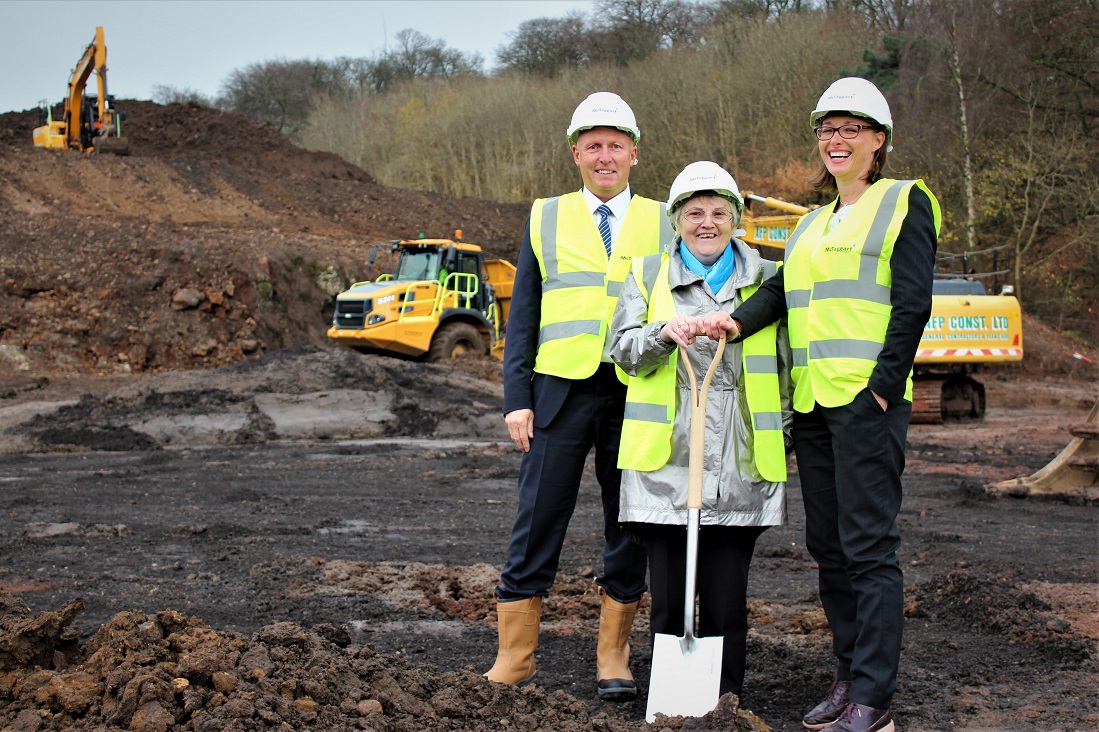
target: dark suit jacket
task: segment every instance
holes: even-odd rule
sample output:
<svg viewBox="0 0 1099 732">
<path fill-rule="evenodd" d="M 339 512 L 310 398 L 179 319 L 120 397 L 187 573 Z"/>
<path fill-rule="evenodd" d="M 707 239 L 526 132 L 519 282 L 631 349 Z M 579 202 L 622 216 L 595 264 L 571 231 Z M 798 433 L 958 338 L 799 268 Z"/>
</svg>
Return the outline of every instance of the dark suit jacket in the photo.
<svg viewBox="0 0 1099 732">
<path fill-rule="evenodd" d="M 504 372 L 504 414 L 521 409 L 534 409 L 535 428 L 544 428 L 554 419 L 568 394 L 572 380 L 533 372 L 537 351 L 542 299 L 542 279 L 538 263 L 533 251 L 530 235 L 530 222 L 528 218 L 520 251 L 507 326 L 503 368 Z"/>
</svg>

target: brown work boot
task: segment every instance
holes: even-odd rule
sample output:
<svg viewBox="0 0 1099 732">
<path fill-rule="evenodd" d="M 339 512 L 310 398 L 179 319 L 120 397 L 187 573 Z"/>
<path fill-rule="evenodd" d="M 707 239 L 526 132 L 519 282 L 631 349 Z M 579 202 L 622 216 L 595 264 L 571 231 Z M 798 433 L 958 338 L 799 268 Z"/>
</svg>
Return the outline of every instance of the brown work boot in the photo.
<svg viewBox="0 0 1099 732">
<path fill-rule="evenodd" d="M 600 699 L 614 701 L 623 701 L 635 698 L 637 694 L 637 687 L 629 667 L 630 646 L 628 641 L 634 619 L 639 605 L 639 601 L 626 604 L 618 602 L 610 597 L 602 587 L 597 588 L 602 603 L 597 644 L 597 691 Z"/>
<path fill-rule="evenodd" d="M 889 710 L 876 709 L 856 703 L 851 703 L 836 722 L 824 728 L 825 732 L 894 732 L 895 728 Z"/>
<path fill-rule="evenodd" d="M 534 654 L 537 647 L 543 598 L 536 596 L 513 601 L 497 601 L 497 606 L 499 649 L 494 665 L 484 676 L 494 682 L 513 685 L 527 681 L 533 677 L 536 673 Z"/>
<path fill-rule="evenodd" d="M 851 681 L 841 681 L 836 676 L 825 698 L 803 717 L 802 723 L 805 728 L 812 730 L 822 730 L 838 720 L 850 703 Z"/>
</svg>

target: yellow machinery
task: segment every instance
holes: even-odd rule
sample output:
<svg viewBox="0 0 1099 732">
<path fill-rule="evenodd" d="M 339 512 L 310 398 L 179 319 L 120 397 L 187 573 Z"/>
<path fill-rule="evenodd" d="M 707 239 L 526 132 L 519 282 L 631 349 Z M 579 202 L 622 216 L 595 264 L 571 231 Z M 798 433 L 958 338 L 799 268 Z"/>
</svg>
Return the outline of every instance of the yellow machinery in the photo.
<svg viewBox="0 0 1099 732">
<path fill-rule="evenodd" d="M 392 242 L 392 250 L 398 257 L 395 273 L 381 275 L 376 281 L 357 282 L 337 297 L 333 323 L 326 334 L 334 341 L 360 350 L 391 353 L 437 361 L 469 353 L 490 353 L 501 359 L 516 267 L 504 260 L 485 260 L 480 246 L 447 239 L 418 239 Z"/>
<path fill-rule="evenodd" d="M 1085 422 L 1069 427 L 1072 438 L 1064 449 L 1044 467 L 1031 475 L 1007 480 L 985 486 L 986 493 L 1003 496 L 1038 496 L 1059 495 L 1072 496 L 1092 505 L 1099 504 L 1099 400 L 1090 411 Z"/>
<path fill-rule="evenodd" d="M 74 150 L 125 155 L 130 151 L 127 142 L 122 136 L 121 123 L 124 115 L 113 107 L 113 98 L 107 94 L 106 46 L 102 27 L 97 27 L 94 37 L 71 73 L 66 96 L 63 102 L 61 119 L 55 120 L 49 104 L 42 103 L 42 125 L 33 130 L 33 145 L 47 149 Z M 97 97 L 85 97 L 85 88 L 93 71 L 97 78 Z"/>
<path fill-rule="evenodd" d="M 982 419 L 985 412 L 985 387 L 972 377 L 983 365 L 1020 361 L 1023 356 L 1021 308 L 1017 299 L 1009 294 L 990 295 L 979 281 L 959 276 L 938 276 L 933 284 L 932 312 L 917 351 L 914 369 L 913 423 L 938 423 L 945 419 Z M 744 192 L 745 201 L 757 201 L 784 214 L 755 216 L 746 207 L 742 227 L 746 233 L 743 239 L 772 258 L 779 257 L 799 218 L 813 209 L 784 201 Z"/>
<path fill-rule="evenodd" d="M 763 254 L 770 254 L 772 258 L 780 259 L 787 240 L 801 217 L 813 209 L 770 197 L 762 197 L 747 191 L 742 193 L 746 203 L 741 226 L 745 231 L 742 240 L 758 248 L 767 247 L 777 251 L 768 252 L 764 249 Z M 759 216 L 752 213 L 750 201 L 757 201 L 768 207 L 785 212 L 781 214 Z"/>
</svg>

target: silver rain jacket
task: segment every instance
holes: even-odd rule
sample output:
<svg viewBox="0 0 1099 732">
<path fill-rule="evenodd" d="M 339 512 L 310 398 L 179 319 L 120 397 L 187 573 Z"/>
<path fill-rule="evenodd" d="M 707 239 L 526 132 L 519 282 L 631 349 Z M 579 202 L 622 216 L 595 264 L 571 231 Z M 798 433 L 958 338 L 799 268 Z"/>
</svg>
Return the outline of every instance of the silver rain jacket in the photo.
<svg viewBox="0 0 1099 732">
<path fill-rule="evenodd" d="M 741 378 L 742 350 L 739 344 L 728 343 L 711 383 L 706 407 L 706 429 L 704 453 L 702 525 L 757 526 L 782 525 L 786 520 L 785 484 L 764 481 L 753 466 L 747 438 L 750 433 L 748 405 Z M 619 521 L 687 525 L 687 494 L 691 400 L 687 363 L 682 353 L 677 360 L 677 389 L 672 451 L 668 464 L 652 472 L 625 470 L 622 475 Z M 611 323 L 611 359 L 630 375 L 643 375 L 653 370 L 678 345 L 661 341 L 659 334 L 666 321 L 647 323 L 648 306 L 631 273 L 625 282 Z M 742 301 L 738 290 L 762 280 L 762 265 L 759 253 L 738 239 L 732 239 L 738 262 L 735 271 L 716 296 L 702 279 L 685 267 L 679 253 L 679 237 L 670 246 L 669 279 L 677 312 L 698 318 L 719 309 L 731 312 Z M 777 345 L 785 443 L 789 451 L 792 417 L 790 369 L 792 360 L 785 320 L 779 324 Z M 716 342 L 699 336 L 688 350 L 699 386 L 716 352 Z"/>
</svg>

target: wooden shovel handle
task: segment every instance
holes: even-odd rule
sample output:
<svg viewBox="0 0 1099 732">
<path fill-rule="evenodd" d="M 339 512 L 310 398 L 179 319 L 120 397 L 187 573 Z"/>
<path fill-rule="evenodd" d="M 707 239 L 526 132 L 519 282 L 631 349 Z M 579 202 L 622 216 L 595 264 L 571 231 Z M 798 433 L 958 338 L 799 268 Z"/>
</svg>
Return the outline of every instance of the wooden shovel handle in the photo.
<svg viewBox="0 0 1099 732">
<path fill-rule="evenodd" d="M 721 360 L 726 343 L 724 335 L 718 342 L 717 349 L 699 389 L 691 360 L 686 349 L 682 349 L 686 364 L 692 392 L 691 423 L 689 450 L 688 483 L 688 509 L 702 509 L 703 472 L 705 427 L 705 407 L 712 378 Z"/>
</svg>

